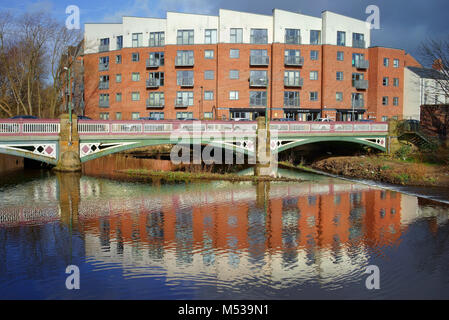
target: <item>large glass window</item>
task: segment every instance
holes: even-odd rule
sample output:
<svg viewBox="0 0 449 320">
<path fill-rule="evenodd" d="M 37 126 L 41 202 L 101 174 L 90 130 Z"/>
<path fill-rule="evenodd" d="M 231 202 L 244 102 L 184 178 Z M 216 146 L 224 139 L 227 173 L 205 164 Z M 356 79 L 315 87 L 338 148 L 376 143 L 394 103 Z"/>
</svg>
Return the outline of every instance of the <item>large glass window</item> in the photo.
<svg viewBox="0 0 449 320">
<path fill-rule="evenodd" d="M 268 33 L 267 29 L 251 29 L 250 38 L 250 43 L 255 44 L 267 44 L 268 42 Z"/>
<path fill-rule="evenodd" d="M 250 91 L 250 106 L 266 106 L 267 102 L 267 92 L 265 91 Z"/>
<path fill-rule="evenodd" d="M 178 50 L 177 52 L 176 65 L 183 66 L 190 66 L 194 64 L 194 52 L 192 51 L 186 51 Z"/>
<path fill-rule="evenodd" d="M 345 46 L 346 44 L 346 32 L 341 31 L 337 31 L 337 45 L 340 46 Z"/>
<path fill-rule="evenodd" d="M 301 44 L 300 29 L 285 29 L 285 43 L 288 44 Z"/>
<path fill-rule="evenodd" d="M 180 45 L 187 45 L 194 44 L 194 30 L 178 30 L 177 33 L 177 44 Z"/>
<path fill-rule="evenodd" d="M 287 107 L 299 107 L 300 105 L 300 93 L 297 91 L 285 91 L 284 94 L 284 106 Z"/>
<path fill-rule="evenodd" d="M 360 33 L 353 33 L 352 42 L 353 40 L 353 47 L 356 48 L 365 48 L 365 45 L 364 34 Z"/>
<path fill-rule="evenodd" d="M 163 32 L 150 32 L 149 45 L 151 47 L 160 47 L 165 45 L 165 33 Z"/>
<path fill-rule="evenodd" d="M 216 44 L 217 42 L 217 29 L 206 29 L 205 32 L 205 44 Z"/>
<path fill-rule="evenodd" d="M 164 92 L 151 92 L 149 95 L 148 106 L 153 106 L 157 107 L 164 106 L 165 104 Z"/>
<path fill-rule="evenodd" d="M 300 71 L 290 71 L 286 70 L 288 71 L 284 71 L 284 84 L 287 86 L 299 86 L 300 84 Z"/>
<path fill-rule="evenodd" d="M 243 29 L 241 28 L 231 28 L 230 31 L 230 43 L 242 43 L 243 41 Z"/>
<path fill-rule="evenodd" d="M 321 31 L 319 30 L 310 30 L 310 44 L 317 45 L 321 44 Z"/>
<path fill-rule="evenodd" d="M 177 94 L 177 103 L 186 106 L 192 106 L 194 103 L 193 96 L 193 92 L 191 91 L 178 91 Z"/>
<path fill-rule="evenodd" d="M 133 33 L 132 36 L 132 47 L 142 47 L 143 45 L 143 34 L 141 33 Z"/>
<path fill-rule="evenodd" d="M 117 36 L 116 41 L 117 39 L 116 45 L 117 43 L 117 50 L 119 50 L 123 48 L 123 36 Z"/>
<path fill-rule="evenodd" d="M 230 58 L 239 58 L 239 49 L 230 49 Z"/>
<path fill-rule="evenodd" d="M 164 52 L 153 52 L 149 53 L 149 62 L 151 66 L 164 66 Z"/>
<path fill-rule="evenodd" d="M 194 83 L 194 72 L 190 70 L 180 70 L 182 71 L 177 71 L 177 85 L 182 86 L 192 86 Z"/>
</svg>

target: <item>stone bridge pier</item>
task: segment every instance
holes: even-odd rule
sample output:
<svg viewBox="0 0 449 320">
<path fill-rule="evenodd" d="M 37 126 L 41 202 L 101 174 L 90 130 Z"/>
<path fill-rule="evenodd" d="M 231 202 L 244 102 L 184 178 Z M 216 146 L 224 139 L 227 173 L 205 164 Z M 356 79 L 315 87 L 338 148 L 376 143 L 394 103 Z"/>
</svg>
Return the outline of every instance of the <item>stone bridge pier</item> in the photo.
<svg viewBox="0 0 449 320">
<path fill-rule="evenodd" d="M 277 154 L 273 154 L 271 147 L 271 135 L 269 127 L 270 126 L 269 121 L 265 122 L 265 117 L 257 117 L 256 143 L 256 163 L 254 169 L 254 176 L 277 176 Z"/>
<path fill-rule="evenodd" d="M 60 116 L 59 150 L 59 155 L 57 164 L 54 168 L 55 171 L 64 172 L 74 172 L 81 171 L 81 166 L 79 146 L 80 141 L 78 131 L 78 126 L 77 117 L 72 117 L 72 122 L 70 122 L 70 114 L 64 114 Z"/>
</svg>

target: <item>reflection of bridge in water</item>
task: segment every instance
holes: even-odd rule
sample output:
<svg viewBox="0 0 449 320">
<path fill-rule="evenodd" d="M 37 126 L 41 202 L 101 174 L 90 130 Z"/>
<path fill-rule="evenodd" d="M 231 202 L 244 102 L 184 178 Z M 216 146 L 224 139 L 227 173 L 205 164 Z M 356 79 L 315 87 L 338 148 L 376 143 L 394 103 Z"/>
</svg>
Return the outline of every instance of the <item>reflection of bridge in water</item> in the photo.
<svg viewBox="0 0 449 320">
<path fill-rule="evenodd" d="M 86 255 L 93 264 L 121 264 L 128 276 L 145 275 L 151 267 L 173 277 L 214 275 L 220 279 L 253 279 L 256 272 L 273 280 L 293 278 L 298 279 L 310 279 L 318 275 L 323 282 L 355 272 L 366 264 L 373 248 L 397 244 L 409 223 L 421 216 L 416 197 L 338 180 L 319 182 L 261 184 L 217 182 L 202 184 L 153 186 L 86 177 L 75 174 L 60 174 L 44 179 L 30 182 L 22 188 L 23 201 L 11 200 L 17 189 L 5 189 L 1 195 L 0 227 L 10 227 L 25 224 L 40 224 L 59 220 L 82 233 Z"/>
</svg>

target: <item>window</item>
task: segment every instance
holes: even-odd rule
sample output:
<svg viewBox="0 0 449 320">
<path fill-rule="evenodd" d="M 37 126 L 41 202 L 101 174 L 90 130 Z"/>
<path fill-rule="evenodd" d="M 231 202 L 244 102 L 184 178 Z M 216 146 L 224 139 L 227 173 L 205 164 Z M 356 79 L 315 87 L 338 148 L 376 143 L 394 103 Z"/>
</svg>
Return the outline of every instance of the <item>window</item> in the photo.
<svg viewBox="0 0 449 320">
<path fill-rule="evenodd" d="M 297 45 L 301 44 L 300 29 L 285 29 L 285 43 L 288 44 L 297 44 Z"/>
<path fill-rule="evenodd" d="M 239 49 L 230 49 L 230 58 L 239 58 Z"/>
<path fill-rule="evenodd" d="M 100 89 L 109 89 L 109 76 L 107 75 L 104 75 L 100 76 L 99 90 Z"/>
<path fill-rule="evenodd" d="M 337 61 L 344 61 L 344 52 L 340 51 L 338 51 L 337 54 Z"/>
<path fill-rule="evenodd" d="M 177 52 L 176 63 L 174 64 L 181 66 L 192 66 L 194 63 L 194 55 L 193 51 L 189 50 L 189 51 L 182 50 L 178 50 Z"/>
<path fill-rule="evenodd" d="M 397 116 L 392 116 L 392 120 L 398 120 L 399 117 Z M 392 210 L 394 210 L 393 208 Z"/>
<path fill-rule="evenodd" d="M 353 38 L 352 36 L 353 46 L 355 48 L 365 48 L 364 34 L 358 33 L 353 33 Z"/>
<path fill-rule="evenodd" d="M 212 91 L 205 91 L 204 94 L 204 100 L 213 100 L 214 98 L 214 92 Z"/>
<path fill-rule="evenodd" d="M 310 44 L 319 45 L 321 42 L 321 31 L 317 30 L 310 30 Z"/>
<path fill-rule="evenodd" d="M 394 106 L 398 106 L 399 104 L 399 98 L 398 97 L 394 97 L 393 100 L 393 104 Z"/>
<path fill-rule="evenodd" d="M 120 55 L 116 55 L 116 64 L 121 64 L 122 62 L 122 56 Z"/>
<path fill-rule="evenodd" d="M 311 71 L 310 74 L 310 80 L 318 80 L 318 71 Z"/>
<path fill-rule="evenodd" d="M 204 119 L 213 119 L 213 112 L 204 112 Z"/>
<path fill-rule="evenodd" d="M 340 46 L 345 46 L 346 44 L 346 32 L 341 31 L 337 31 L 337 45 Z"/>
<path fill-rule="evenodd" d="M 109 94 L 100 94 L 99 99 L 99 107 L 102 108 L 108 108 L 109 106 Z"/>
<path fill-rule="evenodd" d="M 116 102 L 121 102 L 122 100 L 122 93 L 116 93 Z"/>
<path fill-rule="evenodd" d="M 297 91 L 285 91 L 284 94 L 284 107 L 299 107 L 300 105 L 300 93 Z"/>
<path fill-rule="evenodd" d="M 180 71 L 177 71 L 177 85 L 182 86 L 193 86 L 194 82 L 194 72 L 190 70 L 184 70 Z"/>
<path fill-rule="evenodd" d="M 301 57 L 300 50 L 295 50 L 289 49 L 284 51 L 284 63 L 287 65 L 302 65 L 303 63 L 303 58 Z"/>
<path fill-rule="evenodd" d="M 213 59 L 214 57 L 214 50 L 205 50 L 205 53 L 204 58 L 207 59 Z"/>
<path fill-rule="evenodd" d="M 184 106 L 191 106 L 194 104 L 193 93 L 192 91 L 178 91 L 177 94 L 177 102 L 178 104 L 182 104 Z"/>
<path fill-rule="evenodd" d="M 267 71 L 261 70 L 251 70 L 250 73 L 250 85 L 255 86 L 266 86 L 268 83 Z"/>
<path fill-rule="evenodd" d="M 131 97 L 133 102 L 134 101 L 139 101 L 140 99 L 140 92 L 132 92 Z"/>
<path fill-rule="evenodd" d="M 100 39 L 99 53 L 100 52 L 104 52 L 109 51 L 109 38 L 104 38 Z"/>
<path fill-rule="evenodd" d="M 394 87 L 398 87 L 399 85 L 399 78 L 394 78 L 393 81 L 393 85 Z"/>
<path fill-rule="evenodd" d="M 339 102 L 343 101 L 343 93 L 341 92 L 336 92 L 336 101 L 340 101 Z"/>
<path fill-rule="evenodd" d="M 154 82 L 153 83 L 158 85 L 159 86 L 164 86 L 164 72 L 150 72 L 149 75 L 150 82 Z"/>
<path fill-rule="evenodd" d="M 138 62 L 140 60 L 139 55 L 139 53 L 132 53 L 132 62 Z"/>
<path fill-rule="evenodd" d="M 399 68 L 399 60 L 398 59 L 394 59 L 393 63 L 394 61 L 393 67 L 395 68 Z"/>
<path fill-rule="evenodd" d="M 313 60 L 318 60 L 319 52 L 316 50 L 311 50 L 310 53 L 310 59 Z"/>
<path fill-rule="evenodd" d="M 310 92 L 310 101 L 318 101 L 318 92 Z"/>
<path fill-rule="evenodd" d="M 216 44 L 217 42 L 217 29 L 206 29 L 205 32 L 205 44 Z"/>
<path fill-rule="evenodd" d="M 109 120 L 109 113 L 107 112 L 101 112 L 100 115 L 100 120 Z"/>
<path fill-rule="evenodd" d="M 384 96 L 383 98 L 382 96 L 382 105 L 386 106 L 387 104 L 388 106 L 388 97 Z"/>
<path fill-rule="evenodd" d="M 284 85 L 289 86 L 299 86 L 300 84 L 300 71 L 284 71 Z"/>
<path fill-rule="evenodd" d="M 149 114 L 150 118 L 155 119 L 163 120 L 164 118 L 164 112 L 150 112 Z"/>
<path fill-rule="evenodd" d="M 243 35 L 243 29 L 241 28 L 231 28 L 230 31 L 230 43 L 241 43 L 243 42 L 243 38 L 242 33 Z"/>
<path fill-rule="evenodd" d="M 239 70 L 230 70 L 229 77 L 231 79 L 239 79 Z"/>
<path fill-rule="evenodd" d="M 204 71 L 204 79 L 207 80 L 213 80 L 214 78 L 214 71 L 212 70 L 208 70 Z"/>
<path fill-rule="evenodd" d="M 229 94 L 229 99 L 232 100 L 239 100 L 239 91 L 230 91 Z"/>
<path fill-rule="evenodd" d="M 147 106 L 152 107 L 160 107 L 165 105 L 165 101 L 164 92 L 151 92 L 149 95 Z"/>
<path fill-rule="evenodd" d="M 352 55 L 352 65 L 353 67 L 357 65 L 358 65 L 359 61 L 363 61 L 364 59 L 364 54 L 354 53 Z"/>
<path fill-rule="evenodd" d="M 119 50 L 123 48 L 123 36 L 117 36 L 116 42 L 117 48 L 117 50 Z"/>
<path fill-rule="evenodd" d="M 115 119 L 118 120 L 122 120 L 122 113 L 120 112 L 116 112 L 115 115 Z"/>
<path fill-rule="evenodd" d="M 109 70 L 109 57 L 107 56 L 103 57 L 100 57 L 99 60 L 99 71 L 105 71 Z"/>
<path fill-rule="evenodd" d="M 141 33 L 133 33 L 132 36 L 132 47 L 142 47 L 143 45 L 143 34 Z"/>
<path fill-rule="evenodd" d="M 193 112 L 177 112 L 176 114 L 176 118 L 179 119 L 192 119 L 193 117 Z"/>
<path fill-rule="evenodd" d="M 165 45 L 165 33 L 163 32 L 150 32 L 149 45 L 151 47 L 160 47 Z"/>
<path fill-rule="evenodd" d="M 351 96 L 351 106 L 357 108 L 363 108 L 364 106 L 364 97 L 362 93 L 352 93 Z"/>
<path fill-rule="evenodd" d="M 250 106 L 266 106 L 267 102 L 267 92 L 265 91 L 250 91 Z"/>
<path fill-rule="evenodd" d="M 336 80 L 339 81 L 343 81 L 343 72 L 341 71 L 337 71 L 336 74 Z"/>
<path fill-rule="evenodd" d="M 131 117 L 132 120 L 138 120 L 138 119 L 140 116 L 139 112 L 132 112 Z"/>
<path fill-rule="evenodd" d="M 185 45 L 194 44 L 194 30 L 178 30 L 177 33 L 177 44 L 180 45 Z"/>
<path fill-rule="evenodd" d="M 149 53 L 149 62 L 150 66 L 156 67 L 159 66 L 164 66 L 164 52 L 153 52 Z"/>
<path fill-rule="evenodd" d="M 387 77 L 383 77 L 383 86 L 388 86 L 389 84 L 389 78 Z"/>
<path fill-rule="evenodd" d="M 383 61 L 383 65 L 386 67 L 390 66 L 389 65 L 389 58 L 384 58 Z"/>
<path fill-rule="evenodd" d="M 250 32 L 250 43 L 255 44 L 267 44 L 268 42 L 267 29 L 251 29 Z"/>
<path fill-rule="evenodd" d="M 122 75 L 120 74 L 116 74 L 116 83 L 121 83 L 122 79 Z"/>
<path fill-rule="evenodd" d="M 382 116 L 381 120 L 382 118 L 382 122 L 387 122 L 388 121 L 388 117 L 386 116 Z"/>
<path fill-rule="evenodd" d="M 132 81 L 135 82 L 140 81 L 140 73 L 133 72 L 132 75 Z"/>
</svg>

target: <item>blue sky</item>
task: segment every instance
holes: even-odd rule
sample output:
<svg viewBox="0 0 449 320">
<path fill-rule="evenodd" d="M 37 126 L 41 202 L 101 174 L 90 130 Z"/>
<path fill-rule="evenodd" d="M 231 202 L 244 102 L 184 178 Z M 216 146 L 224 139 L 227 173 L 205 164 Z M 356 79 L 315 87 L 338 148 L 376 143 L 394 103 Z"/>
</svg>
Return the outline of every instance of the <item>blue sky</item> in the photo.
<svg viewBox="0 0 449 320">
<path fill-rule="evenodd" d="M 381 30 L 372 30 L 372 44 L 404 49 L 419 59 L 418 47 L 420 43 L 430 37 L 449 40 L 449 24 L 446 19 L 449 11 L 449 0 L 443 0 L 286 0 L 148 0 L 110 0 L 106 1 L 90 0 L 62 0 L 22 1 L 0 0 L 0 7 L 2 11 L 7 10 L 18 14 L 26 12 L 43 10 L 51 12 L 58 19 L 64 22 L 66 18 L 65 9 L 69 5 L 77 5 L 81 11 L 81 23 L 92 22 L 120 22 L 123 15 L 149 17 L 165 17 L 166 10 L 185 12 L 211 14 L 218 15 L 218 8 L 237 10 L 267 14 L 271 14 L 272 9 L 276 8 L 298 12 L 315 16 L 319 16 L 323 10 L 327 10 L 364 20 L 369 16 L 364 12 L 367 6 L 373 4 L 380 8 L 380 24 Z"/>
</svg>

